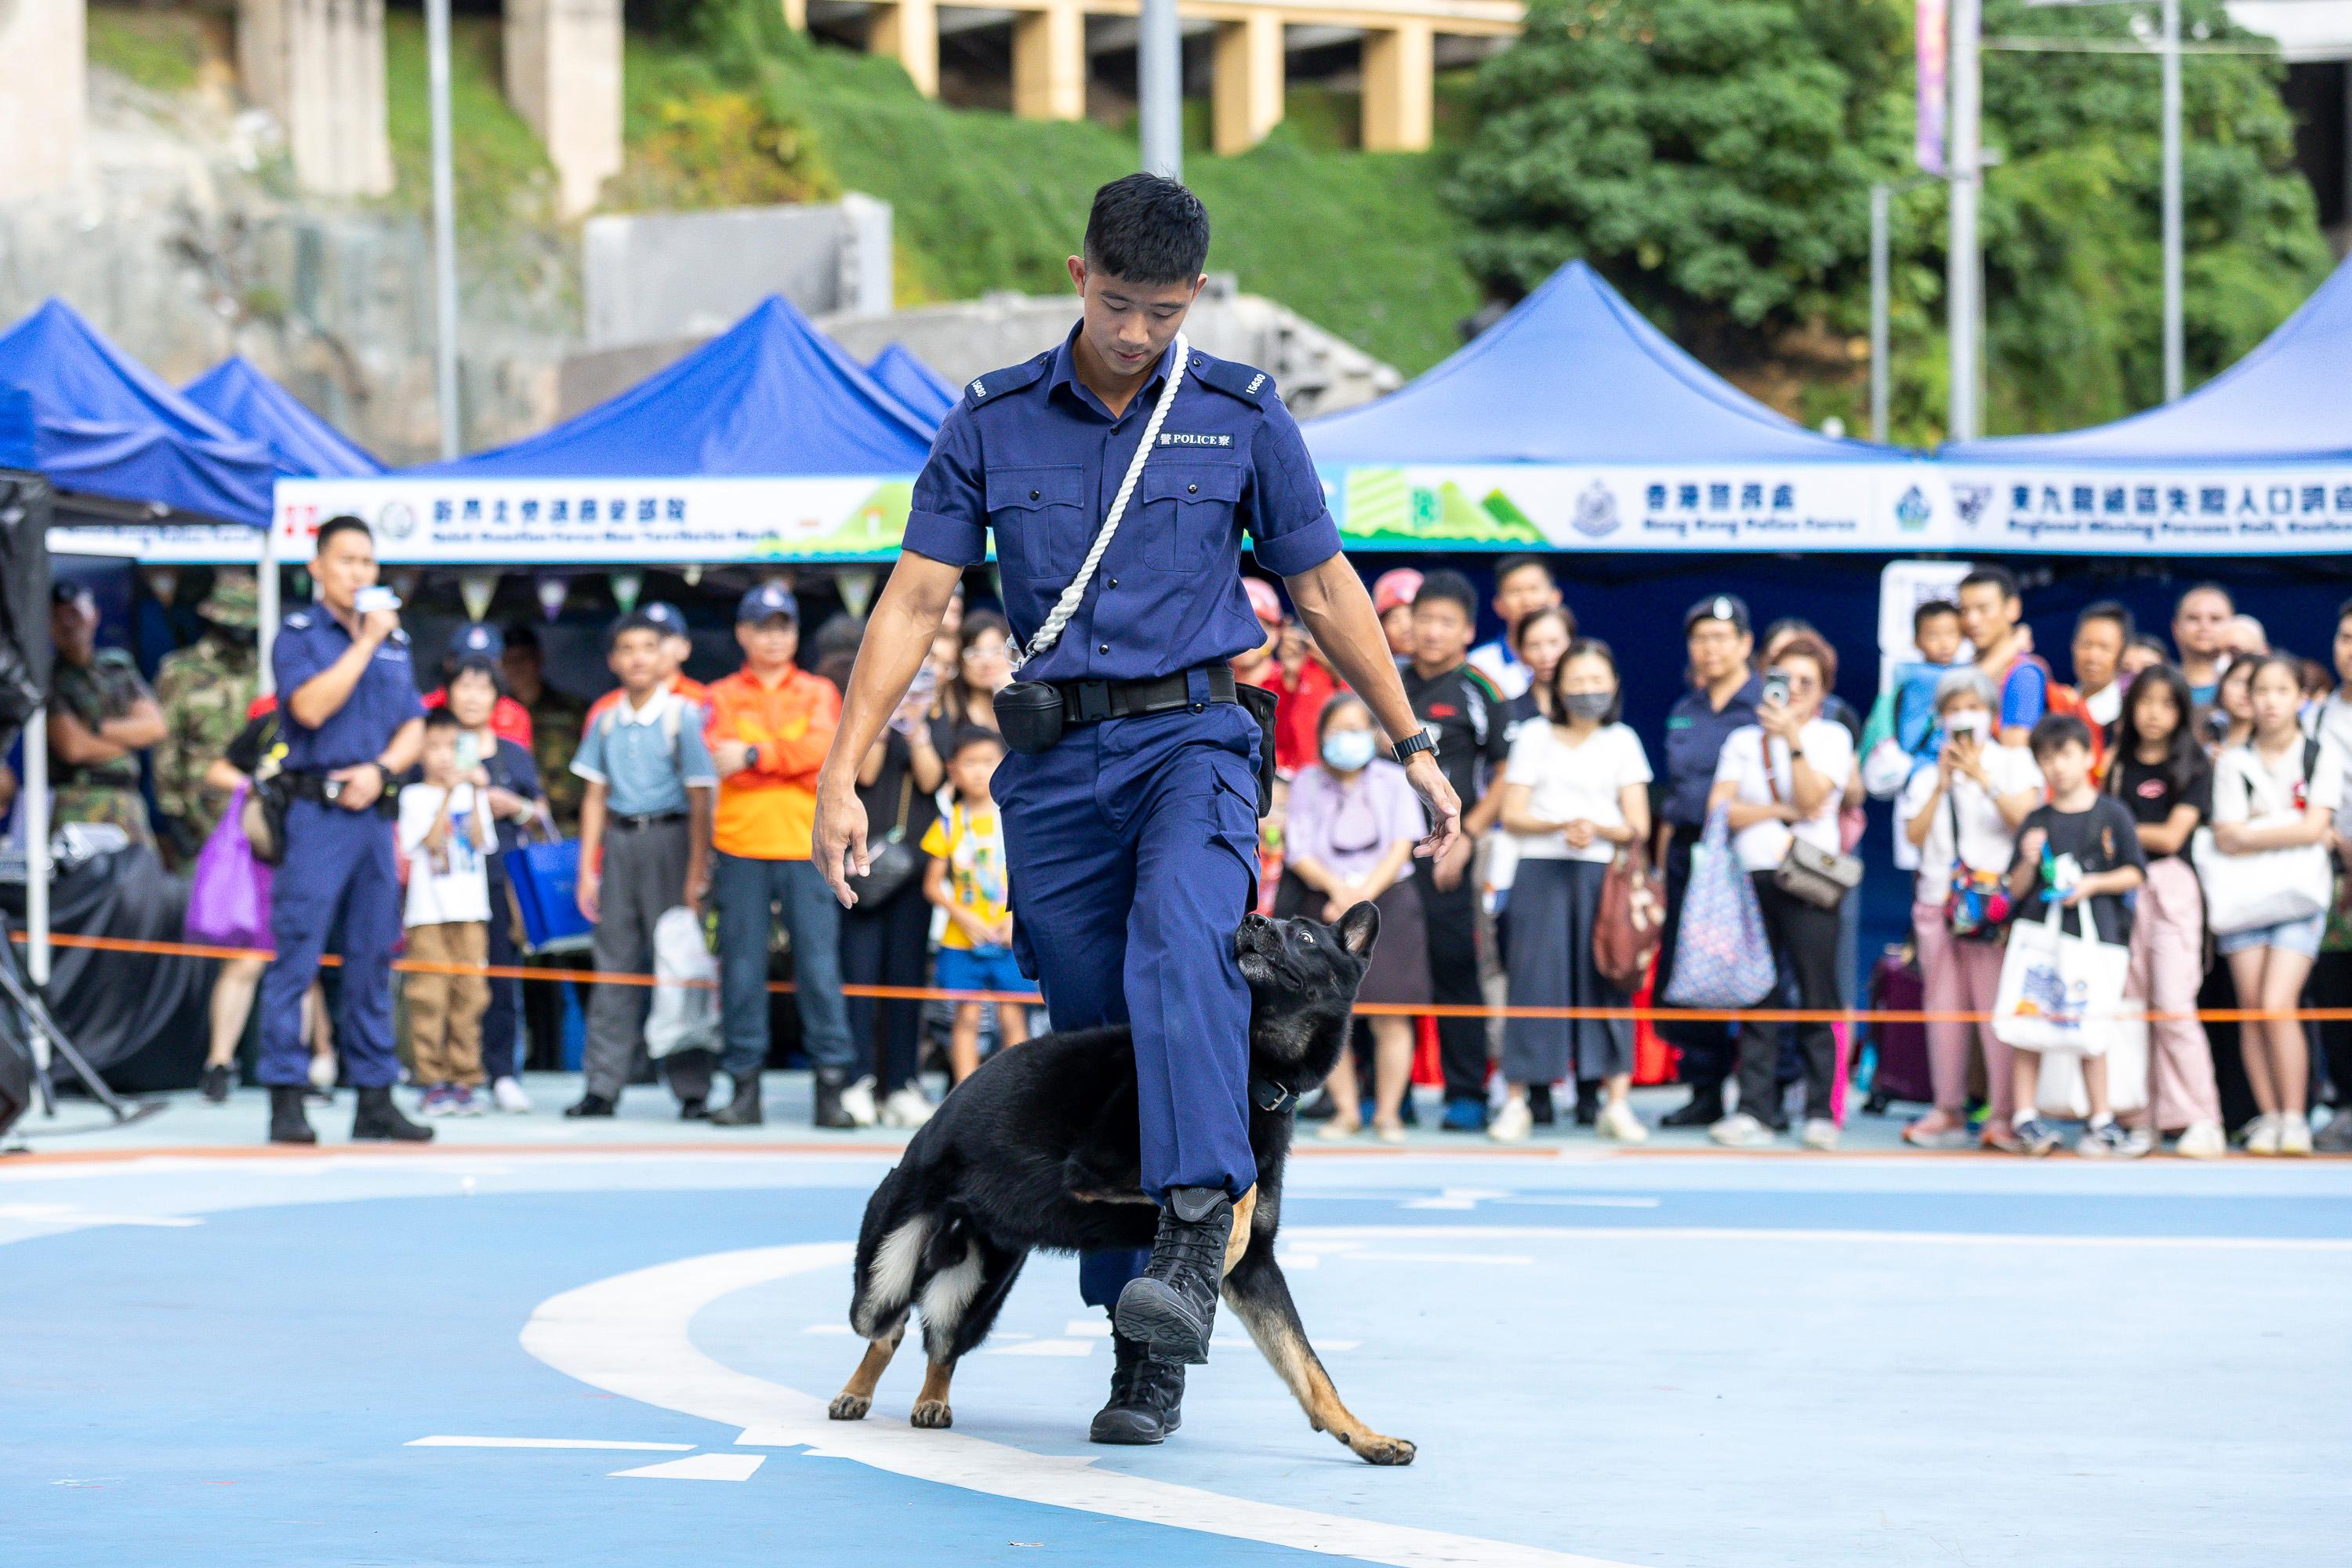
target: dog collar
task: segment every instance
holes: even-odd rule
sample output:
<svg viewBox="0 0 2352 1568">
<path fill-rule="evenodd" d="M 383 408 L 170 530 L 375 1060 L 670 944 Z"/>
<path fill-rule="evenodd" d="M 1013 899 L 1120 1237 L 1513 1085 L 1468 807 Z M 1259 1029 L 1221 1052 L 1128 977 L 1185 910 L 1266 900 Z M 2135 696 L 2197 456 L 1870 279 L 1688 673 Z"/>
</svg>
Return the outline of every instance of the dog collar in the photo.
<svg viewBox="0 0 2352 1568">
<path fill-rule="evenodd" d="M 1253 1076 L 1249 1088 L 1251 1100 L 1257 1109 L 1269 1113 L 1279 1113 L 1294 1106 L 1297 1098 L 1295 1091 L 1265 1077 Z"/>
</svg>

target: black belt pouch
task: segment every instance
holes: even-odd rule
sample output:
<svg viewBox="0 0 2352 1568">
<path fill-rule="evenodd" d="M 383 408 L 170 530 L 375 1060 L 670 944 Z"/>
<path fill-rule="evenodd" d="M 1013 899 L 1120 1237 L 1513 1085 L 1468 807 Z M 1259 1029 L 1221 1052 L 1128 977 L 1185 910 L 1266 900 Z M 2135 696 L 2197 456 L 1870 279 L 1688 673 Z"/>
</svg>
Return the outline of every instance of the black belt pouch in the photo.
<svg viewBox="0 0 2352 1568">
<path fill-rule="evenodd" d="M 1044 681 L 1015 681 L 994 694 L 993 708 L 1003 740 L 1011 750 L 1024 754 L 1037 754 L 1050 750 L 1063 736 L 1065 720 L 1063 693 L 1056 686 Z"/>
<path fill-rule="evenodd" d="M 1236 681 L 1236 696 L 1258 725 L 1261 737 L 1257 767 L 1257 816 L 1262 819 L 1271 813 L 1273 803 L 1273 790 L 1276 776 L 1276 719 L 1280 695 L 1275 690 Z"/>
</svg>

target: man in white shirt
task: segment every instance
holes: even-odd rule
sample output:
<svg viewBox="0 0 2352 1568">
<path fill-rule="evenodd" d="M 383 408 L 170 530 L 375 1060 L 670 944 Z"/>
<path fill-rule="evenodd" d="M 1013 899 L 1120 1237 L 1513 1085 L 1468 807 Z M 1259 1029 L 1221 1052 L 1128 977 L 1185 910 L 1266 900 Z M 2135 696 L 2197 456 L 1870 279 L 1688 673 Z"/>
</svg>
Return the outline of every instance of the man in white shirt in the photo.
<svg viewBox="0 0 2352 1568">
<path fill-rule="evenodd" d="M 2136 635 L 2136 624 L 2130 609 L 2113 600 L 2093 603 L 2078 615 L 2070 648 L 2075 686 L 2090 721 L 2103 729 L 2112 727 L 2120 716 L 2124 688 L 2119 679 L 2122 657 Z"/>
<path fill-rule="evenodd" d="M 1492 607 L 1506 625 L 1505 636 L 1472 648 L 1467 661 L 1488 679 L 1506 700 L 1515 700 L 1528 690 L 1532 672 L 1517 653 L 1517 630 L 1524 620 L 1537 611 L 1562 605 L 1562 596 L 1545 561 L 1536 555 L 1523 554 L 1504 557 L 1497 565 Z M 1569 614 L 1570 637 L 1576 634 L 1573 612 Z"/>
</svg>

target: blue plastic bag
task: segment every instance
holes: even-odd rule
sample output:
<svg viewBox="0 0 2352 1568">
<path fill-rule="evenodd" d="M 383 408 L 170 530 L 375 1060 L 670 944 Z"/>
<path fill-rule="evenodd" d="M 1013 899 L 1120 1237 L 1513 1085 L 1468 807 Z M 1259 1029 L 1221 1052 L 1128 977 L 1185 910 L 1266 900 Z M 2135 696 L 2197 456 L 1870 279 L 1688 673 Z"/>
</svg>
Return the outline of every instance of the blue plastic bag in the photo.
<svg viewBox="0 0 2352 1568">
<path fill-rule="evenodd" d="M 1663 995 L 1664 1005 L 1693 1008 L 1744 1008 L 1757 1005 L 1773 990 L 1778 973 L 1754 889 L 1731 847 L 1727 811 L 1719 808 L 1710 814 L 1700 843 L 1695 848 L 1676 939 L 1675 969 Z"/>
<path fill-rule="evenodd" d="M 593 927 L 577 908 L 577 888 L 580 847 L 577 840 L 564 839 L 552 842 L 525 843 L 505 852 L 503 859 L 523 923 L 526 952 L 534 953 L 583 950 L 593 941 Z"/>
</svg>

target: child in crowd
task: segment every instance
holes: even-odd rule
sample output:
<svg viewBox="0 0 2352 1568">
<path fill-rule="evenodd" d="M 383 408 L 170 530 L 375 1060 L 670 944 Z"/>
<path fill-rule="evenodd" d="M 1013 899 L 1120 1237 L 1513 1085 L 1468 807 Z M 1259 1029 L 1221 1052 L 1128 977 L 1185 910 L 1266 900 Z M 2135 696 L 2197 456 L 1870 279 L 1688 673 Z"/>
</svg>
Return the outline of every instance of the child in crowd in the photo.
<svg viewBox="0 0 2352 1568">
<path fill-rule="evenodd" d="M 2132 811 L 2094 784 L 2091 735 L 2082 720 L 2071 714 L 2051 714 L 2036 722 L 2029 745 L 2049 791 L 2049 801 L 2024 816 L 2010 881 L 2020 924 L 2046 919 L 2051 897 L 2089 921 L 2099 941 L 2121 945 L 2129 941 L 2131 915 L 2125 897 L 2143 887 L 2147 865 Z M 2012 1056 L 2013 1114 L 2008 1140 L 1988 1129 L 1987 1143 L 2037 1156 L 2054 1151 L 2061 1137 L 2035 1114 L 2041 1052 L 2019 1047 Z M 2086 1053 L 2081 1059 L 2091 1119 L 2076 1152 L 2091 1158 L 2138 1152 L 2111 1112 L 2105 1056 Z"/>
<path fill-rule="evenodd" d="M 481 966 L 487 963 L 489 907 L 484 857 L 495 844 L 495 826 L 480 793 L 488 789 L 487 774 L 478 763 L 461 773 L 458 753 L 461 721 L 447 707 L 425 713 L 420 782 L 404 786 L 399 797 L 398 842 L 409 863 L 404 910 L 408 959 L 431 965 Z M 481 1020 L 490 996 L 487 979 L 479 973 L 410 973 L 405 979 L 406 1026 L 415 1081 L 426 1087 L 422 1107 L 425 1115 L 479 1114 L 483 1109 L 474 1091 L 482 1086 Z"/>
<path fill-rule="evenodd" d="M 1899 794 L 1919 764 L 1934 761 L 1937 746 L 1936 694 L 1945 674 L 1967 662 L 1958 606 L 1947 600 L 1923 602 L 1914 612 L 1914 640 L 1921 658 L 1896 664 L 1864 727 L 1862 748 L 1865 762 L 1865 783 L 1879 799 Z"/>
<path fill-rule="evenodd" d="M 1003 742 L 995 732 L 971 726 L 958 732 L 951 742 L 947 773 L 956 798 L 949 815 L 932 823 L 920 846 L 931 858 L 926 871 L 925 896 L 948 916 L 936 971 L 937 984 L 946 990 L 1034 993 L 1035 985 L 1021 974 L 1012 952 L 1013 931 L 1002 820 L 990 793 L 991 777 L 1003 756 Z M 960 1082 L 977 1068 L 981 1001 L 958 1001 L 950 1037 L 950 1067 L 953 1081 Z M 999 1040 L 1007 1048 L 1025 1042 L 1028 1035 L 1025 1007 L 999 1005 L 996 1015 Z"/>
</svg>

